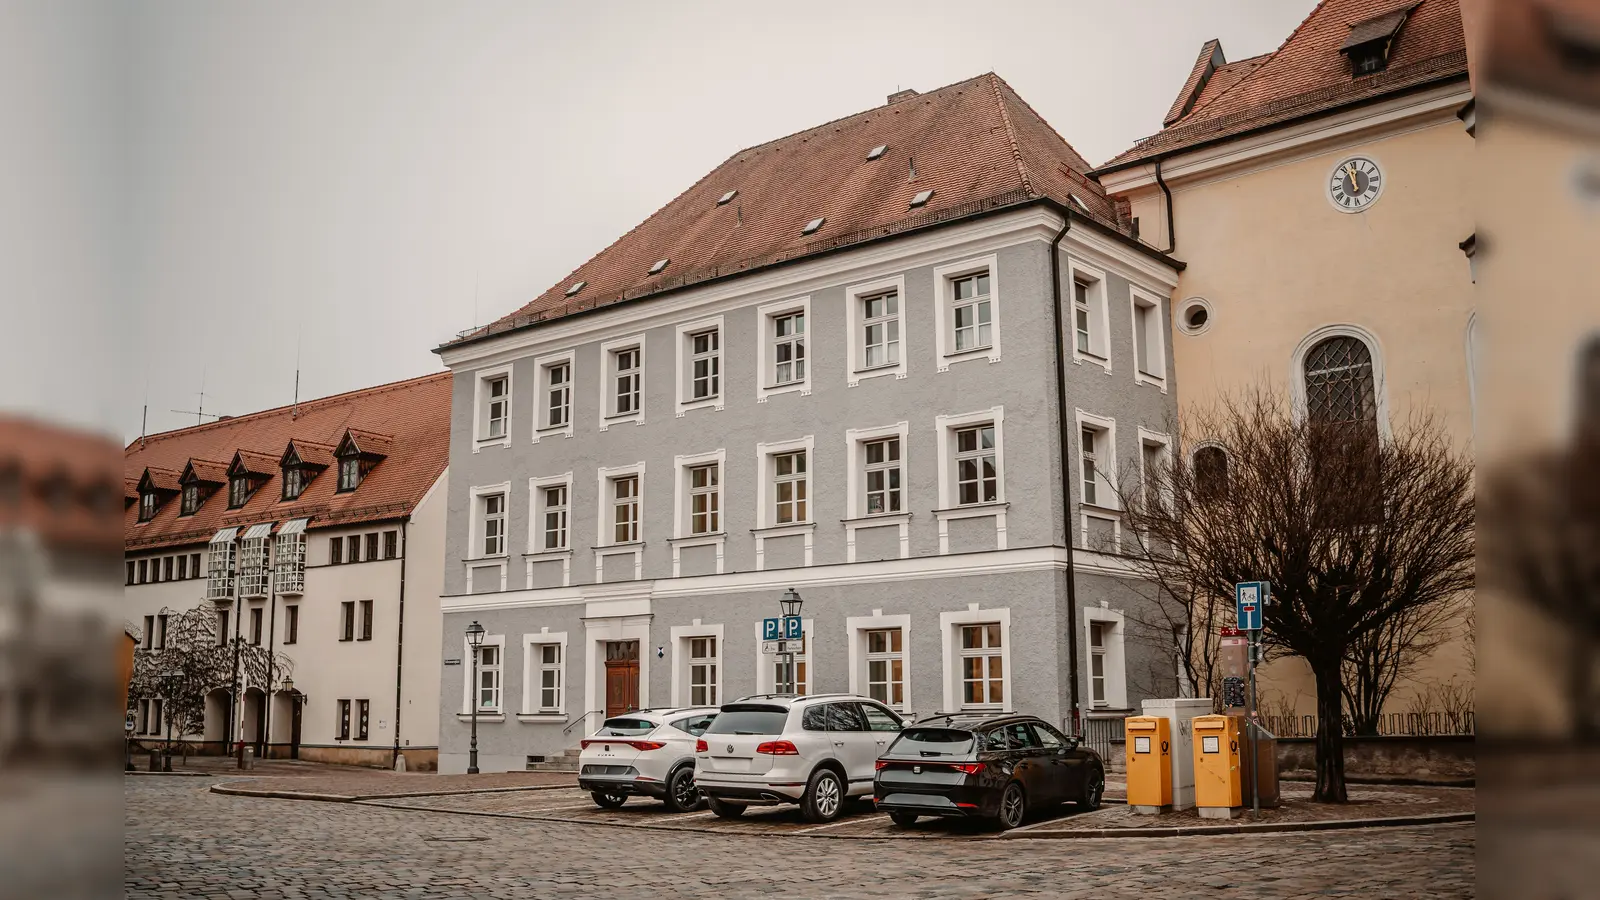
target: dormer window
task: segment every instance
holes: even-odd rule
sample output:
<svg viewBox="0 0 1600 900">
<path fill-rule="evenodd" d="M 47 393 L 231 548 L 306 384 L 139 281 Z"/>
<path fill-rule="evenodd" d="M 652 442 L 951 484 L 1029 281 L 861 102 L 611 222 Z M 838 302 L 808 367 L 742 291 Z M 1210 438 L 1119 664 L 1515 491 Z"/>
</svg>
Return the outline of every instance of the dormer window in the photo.
<svg viewBox="0 0 1600 900">
<path fill-rule="evenodd" d="M 295 466 L 283 469 L 283 485 L 282 500 L 297 500 L 303 492 L 307 481 L 305 469 Z"/>
<path fill-rule="evenodd" d="M 1349 58 L 1353 79 L 1381 72 L 1386 68 L 1392 47 L 1410 12 L 1418 4 L 1412 4 L 1350 25 L 1350 33 L 1338 50 Z"/>
<path fill-rule="evenodd" d="M 200 486 L 196 483 L 190 483 L 185 485 L 182 492 L 181 515 L 192 515 L 199 510 L 202 500 Z"/>
<path fill-rule="evenodd" d="M 147 491 L 140 494 L 139 521 L 143 522 L 153 519 L 159 507 L 158 495 L 153 491 Z"/>
<path fill-rule="evenodd" d="M 244 506 L 252 495 L 255 487 L 253 480 L 247 475 L 235 475 L 229 479 L 229 500 L 228 505 L 229 509 L 236 509 Z"/>
<path fill-rule="evenodd" d="M 358 487 L 362 479 L 361 461 L 359 456 L 351 455 L 339 460 L 338 492 L 344 492 L 353 491 Z"/>
</svg>

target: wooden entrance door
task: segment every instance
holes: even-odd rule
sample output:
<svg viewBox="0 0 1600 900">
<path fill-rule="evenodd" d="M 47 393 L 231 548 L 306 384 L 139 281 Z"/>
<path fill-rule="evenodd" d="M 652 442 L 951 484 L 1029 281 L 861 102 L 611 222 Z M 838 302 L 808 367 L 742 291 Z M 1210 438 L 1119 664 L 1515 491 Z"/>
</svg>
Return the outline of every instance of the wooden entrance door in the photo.
<svg viewBox="0 0 1600 900">
<path fill-rule="evenodd" d="M 606 714 L 608 718 L 639 708 L 639 641 L 615 641 L 606 643 Z"/>
</svg>

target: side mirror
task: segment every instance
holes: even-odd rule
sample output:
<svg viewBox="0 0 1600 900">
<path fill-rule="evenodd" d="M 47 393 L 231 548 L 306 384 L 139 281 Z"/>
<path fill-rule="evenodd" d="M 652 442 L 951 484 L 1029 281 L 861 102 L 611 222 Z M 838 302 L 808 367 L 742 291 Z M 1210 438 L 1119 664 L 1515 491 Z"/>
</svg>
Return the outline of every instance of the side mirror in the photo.
<svg viewBox="0 0 1600 900">
<path fill-rule="evenodd" d="M 1066 745 L 1064 749 L 1069 750 L 1076 750 L 1080 744 L 1080 738 L 1073 736 L 1068 736 L 1066 739 Z"/>
</svg>

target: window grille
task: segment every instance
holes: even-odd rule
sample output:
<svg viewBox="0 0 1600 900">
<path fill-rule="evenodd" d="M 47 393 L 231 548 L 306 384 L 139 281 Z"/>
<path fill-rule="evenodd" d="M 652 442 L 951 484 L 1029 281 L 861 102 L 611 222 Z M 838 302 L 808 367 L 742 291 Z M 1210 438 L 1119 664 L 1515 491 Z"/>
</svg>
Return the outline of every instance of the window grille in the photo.
<svg viewBox="0 0 1600 900">
<path fill-rule="evenodd" d="M 307 519 L 295 519 L 285 524 L 278 534 L 274 556 L 275 591 L 280 594 L 299 595 L 304 593 L 306 542 L 305 528 Z"/>
<path fill-rule="evenodd" d="M 237 528 L 229 528 L 221 531 L 214 536 L 208 547 L 209 562 L 208 567 L 208 581 L 206 597 L 213 600 L 232 600 L 234 585 L 234 539 L 237 532 Z"/>
<path fill-rule="evenodd" d="M 257 536 L 252 535 L 241 538 L 239 542 L 239 570 L 241 578 L 240 594 L 244 597 L 264 597 L 268 594 L 269 580 L 269 572 L 267 564 L 267 536 L 264 534 Z"/>
<path fill-rule="evenodd" d="M 1316 423 L 1338 424 L 1376 421 L 1375 386 L 1371 353 L 1364 341 L 1350 336 L 1335 336 L 1315 345 L 1306 356 L 1304 367 L 1307 418 Z"/>
</svg>

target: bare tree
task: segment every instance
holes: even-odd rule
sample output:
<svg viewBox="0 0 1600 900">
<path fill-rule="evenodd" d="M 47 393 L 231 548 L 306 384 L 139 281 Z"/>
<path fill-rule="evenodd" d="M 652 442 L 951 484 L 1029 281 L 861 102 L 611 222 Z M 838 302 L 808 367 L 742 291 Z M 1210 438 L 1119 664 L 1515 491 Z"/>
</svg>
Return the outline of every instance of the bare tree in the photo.
<svg viewBox="0 0 1600 900">
<path fill-rule="evenodd" d="M 1352 732 L 1356 735 L 1377 735 L 1384 707 L 1398 683 L 1413 674 L 1420 662 L 1450 640 L 1463 607 L 1472 609 L 1470 600 L 1463 604 L 1453 597 L 1439 596 L 1432 602 L 1403 609 L 1377 626 L 1352 640 L 1344 664 L 1342 691 Z"/>
<path fill-rule="evenodd" d="M 1317 801 L 1346 801 L 1343 753 L 1343 670 L 1353 644 L 1407 612 L 1459 597 L 1473 587 L 1473 521 L 1472 464 L 1448 445 L 1433 421 L 1424 414 L 1407 422 L 1391 437 L 1380 439 L 1370 427 L 1297 420 L 1267 387 L 1225 398 L 1187 423 L 1186 433 L 1205 436 L 1226 449 L 1225 466 L 1197 466 L 1181 458 L 1147 473 L 1148 485 L 1124 496 L 1128 529 L 1142 537 L 1135 565 L 1164 583 L 1189 585 L 1219 605 L 1230 606 L 1235 583 L 1253 580 L 1271 581 L 1274 604 L 1263 612 L 1263 639 L 1270 649 L 1306 659 L 1317 689 Z"/>
<path fill-rule="evenodd" d="M 234 653 L 238 651 L 241 671 L 252 684 L 265 685 L 291 675 L 293 663 L 289 657 L 225 634 L 219 637 L 216 604 L 205 601 L 193 608 L 180 611 L 163 608 L 167 623 L 163 646 L 136 650 L 129 693 L 130 703 L 141 697 L 162 697 L 164 712 L 172 734 L 181 738 L 204 731 L 206 695 L 215 690 L 233 687 Z M 187 756 L 187 743 L 182 748 Z"/>
</svg>

